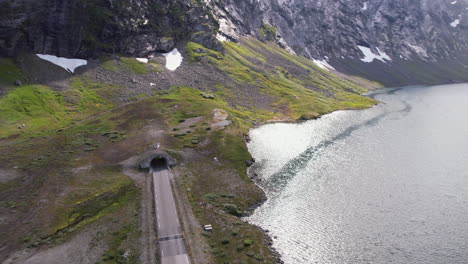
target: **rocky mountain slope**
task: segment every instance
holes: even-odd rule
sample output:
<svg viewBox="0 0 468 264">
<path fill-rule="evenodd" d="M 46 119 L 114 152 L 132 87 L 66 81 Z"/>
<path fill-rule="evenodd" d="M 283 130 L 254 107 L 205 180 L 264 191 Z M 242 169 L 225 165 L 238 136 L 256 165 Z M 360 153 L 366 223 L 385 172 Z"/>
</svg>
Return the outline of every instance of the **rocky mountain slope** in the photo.
<svg viewBox="0 0 468 264">
<path fill-rule="evenodd" d="M 275 40 L 290 51 L 311 59 L 326 61 L 340 71 L 363 76 L 390 85 L 418 84 L 466 81 L 468 58 L 468 2 L 464 0 L 379 0 L 334 1 L 328 0 L 311 1 L 307 0 L 254 0 L 196 1 L 186 0 L 166 1 L 162 0 L 152 1 L 133 0 L 123 1 L 98 0 L 35 1 L 27 0 L 0 0 L 0 52 L 5 55 L 13 55 L 23 50 L 70 57 L 95 57 L 105 52 L 116 52 L 131 55 L 143 56 L 151 53 L 169 50 L 179 43 L 190 39 L 212 49 L 221 50 L 222 46 L 213 38 L 235 40 L 244 35 L 254 35 L 261 39 Z"/>
<path fill-rule="evenodd" d="M 173 183 L 192 263 L 278 263 L 278 258 L 269 246 L 272 241 L 260 230 L 240 219 L 263 201 L 264 195 L 247 172 L 247 167 L 253 163 L 245 145 L 247 129 L 268 122 L 306 120 L 340 109 L 359 109 L 371 107 L 377 102 L 362 95 L 367 89 L 381 86 L 360 76 L 388 85 L 417 84 L 468 81 L 466 4 L 461 1 L 392 0 L 370 1 L 239 0 L 235 1 L 161 0 L 0 0 L 0 238 L 0 263 L 154 263 L 158 258 L 151 181 L 139 167 L 140 156 L 158 146 L 178 160 Z M 86 64 L 71 72 L 34 54 L 51 54 L 64 57 L 87 59 Z M 167 68 L 168 59 L 160 53 L 179 49 L 182 61 L 180 67 Z M 213 233 L 203 233 L 201 224 L 213 224 Z"/>
<path fill-rule="evenodd" d="M 468 61 L 468 2 L 464 0 L 381 0 L 377 1 L 361 0 L 353 1 L 341 0 L 337 1 L 323 0 L 314 1 L 302 0 L 251 0 L 247 1 L 215 1 L 211 3 L 221 25 L 220 29 L 225 36 L 234 39 L 243 34 L 254 34 L 261 38 L 275 38 L 296 53 L 312 59 L 326 60 L 339 70 L 380 81 L 387 85 L 395 85 L 457 81 L 466 80 Z M 371 62 L 364 56 L 366 52 L 378 57 Z"/>
</svg>

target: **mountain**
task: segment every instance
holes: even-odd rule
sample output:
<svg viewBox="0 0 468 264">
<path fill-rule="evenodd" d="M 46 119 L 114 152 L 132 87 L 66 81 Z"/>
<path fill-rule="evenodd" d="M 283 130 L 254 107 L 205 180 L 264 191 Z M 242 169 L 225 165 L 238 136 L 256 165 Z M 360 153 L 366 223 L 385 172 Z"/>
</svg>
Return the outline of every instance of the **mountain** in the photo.
<svg viewBox="0 0 468 264">
<path fill-rule="evenodd" d="M 251 1 L 211 1 L 221 25 L 220 29 L 223 35 L 234 39 L 243 34 L 254 34 L 261 38 L 265 36 L 266 29 L 271 28 L 271 38 L 275 38 L 296 53 L 311 59 L 326 60 L 339 71 L 360 75 L 390 85 L 420 84 L 466 80 L 468 49 L 468 1 L 392 0 L 369 1 L 365 0 L 353 1 L 340 0 L 336 1 L 322 0 L 315 1 L 299 0 L 253 0 Z M 365 60 L 365 52 L 371 56 L 382 55 L 371 63 Z"/>
<path fill-rule="evenodd" d="M 178 43 L 191 40 L 218 51 L 223 48 L 215 39 L 236 41 L 243 35 L 252 35 L 264 40 L 274 40 L 291 52 L 312 59 L 326 61 L 339 71 L 368 78 L 389 85 L 425 84 L 466 81 L 468 60 L 468 2 L 464 0 L 431 0 L 333 1 L 282 0 L 196 1 L 186 0 L 164 1 L 137 1 L 87 0 L 41 1 L 23 0 L 14 2 L 1 0 L 0 49 L 4 55 L 13 55 L 23 50 L 69 57 L 89 58 L 107 52 L 123 53 L 129 55 L 142 56 L 156 52 L 169 51 Z"/>
<path fill-rule="evenodd" d="M 0 259 L 3 264 L 48 263 L 158 263 L 160 256 L 154 206 L 153 182 L 146 165 L 155 157 L 169 157 L 173 164 L 171 182 L 191 262 L 197 264 L 226 263 L 281 263 L 279 254 L 272 249 L 268 232 L 245 222 L 243 218 L 265 200 L 264 192 L 254 183 L 259 177 L 248 167 L 255 163 L 247 149 L 249 129 L 270 122 L 295 122 L 313 119 L 337 110 L 362 109 L 374 106 L 378 101 L 362 95 L 369 90 L 389 86 L 444 83 L 468 81 L 466 1 L 386 0 L 375 1 L 315 0 L 23 0 L 0 0 L 0 238 Z M 204 232 L 202 225 L 212 224 L 212 232 Z"/>
</svg>

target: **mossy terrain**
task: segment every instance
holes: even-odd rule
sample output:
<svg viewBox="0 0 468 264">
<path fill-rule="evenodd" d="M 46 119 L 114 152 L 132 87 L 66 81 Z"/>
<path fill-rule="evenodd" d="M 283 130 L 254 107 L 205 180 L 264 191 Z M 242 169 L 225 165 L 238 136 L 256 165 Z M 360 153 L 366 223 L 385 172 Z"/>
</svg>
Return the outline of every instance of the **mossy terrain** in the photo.
<svg viewBox="0 0 468 264">
<path fill-rule="evenodd" d="M 276 28 L 270 25 L 263 23 L 262 24 L 258 32 L 259 38 L 263 40 L 267 40 L 274 41 L 276 38 L 277 32 Z"/>
<path fill-rule="evenodd" d="M 129 71 L 136 74 L 145 74 L 151 72 L 156 72 L 161 71 L 161 69 L 159 65 L 154 63 L 145 64 L 137 61 L 135 58 L 125 58 L 125 57 L 120 59 L 120 62 L 123 66 L 125 68 Z"/>
<path fill-rule="evenodd" d="M 224 76 L 225 80 L 200 90 L 190 87 L 193 77 L 183 84 L 171 84 L 167 87 L 129 93 L 124 84 L 103 82 L 92 78 L 93 74 L 76 75 L 67 80 L 68 88 L 59 90 L 40 84 L 27 84 L 17 87 L 9 86 L 5 95 L 0 98 L 0 169 L 17 171 L 21 177 L 0 184 L 0 196 L 5 202 L 0 205 L 0 212 L 19 218 L 33 217 L 18 234 L 4 233 L 7 241 L 14 241 L 25 247 L 39 247 L 63 243 L 90 226 L 102 223 L 113 227 L 101 232 L 107 248 L 100 263 L 133 263 L 139 254 L 136 246 L 141 233 L 138 225 L 140 190 L 128 176 L 122 173 L 120 162 L 139 155 L 155 143 L 149 135 L 160 133 L 159 139 L 164 149 L 179 160 L 179 166 L 175 167 L 176 187 L 187 196 L 194 214 L 200 223 L 213 225 L 213 232 L 203 234 L 216 263 L 273 263 L 273 257 L 262 232 L 240 219 L 264 199 L 263 193 L 248 176 L 246 161 L 252 159 L 243 140 L 251 127 L 271 121 L 284 120 L 311 119 L 338 109 L 358 109 L 372 106 L 376 101 L 360 95 L 365 90 L 350 82 L 339 78 L 317 67 L 306 59 L 291 55 L 272 43 L 264 43 L 248 37 L 239 43 L 225 43 L 225 53 L 213 51 L 189 41 L 185 52 L 193 69 L 213 67 Z M 137 62 L 134 58 L 101 58 L 101 69 L 112 74 L 148 78 L 162 78 L 154 73 L 164 69 Z M 129 96 L 124 103 L 118 103 L 114 98 L 116 94 Z M 6 68 L 15 69 L 15 65 L 8 61 Z M 23 78 L 19 70 L 15 78 Z M 9 225 L 21 224 L 10 221 Z"/>
<path fill-rule="evenodd" d="M 8 85 L 12 85 L 16 80 L 24 81 L 24 77 L 22 73 L 15 63 L 12 59 L 4 58 L 0 58 L 0 84 Z"/>
<path fill-rule="evenodd" d="M 294 119 L 298 118 L 305 113 L 312 112 L 323 114 L 340 109 L 354 109 L 365 108 L 375 103 L 372 99 L 360 95 L 366 90 L 348 81 L 337 77 L 318 67 L 310 61 L 304 58 L 290 54 L 286 51 L 271 43 L 266 44 L 252 38 L 247 38 L 242 40 L 240 44 L 229 42 L 225 44 L 227 54 L 223 55 L 194 43 L 186 44 L 191 61 L 201 61 L 203 57 L 230 75 L 239 84 L 250 84 L 276 100 L 273 106 Z M 278 66 L 279 62 L 291 65 L 290 71 Z"/>
<path fill-rule="evenodd" d="M 40 85 L 24 85 L 13 89 L 0 99 L 0 121 L 2 125 L 2 129 L 0 132 L 0 137 L 6 137 L 19 132 L 23 133 L 27 131 L 34 132 L 50 130 L 56 128 L 60 128 L 71 124 L 75 121 L 110 108 L 113 105 L 102 97 L 111 92 L 118 87 L 103 83 L 95 83 L 83 78 L 75 77 L 70 80 L 70 88 L 66 90 L 58 92 L 54 91 L 47 87 Z"/>
</svg>

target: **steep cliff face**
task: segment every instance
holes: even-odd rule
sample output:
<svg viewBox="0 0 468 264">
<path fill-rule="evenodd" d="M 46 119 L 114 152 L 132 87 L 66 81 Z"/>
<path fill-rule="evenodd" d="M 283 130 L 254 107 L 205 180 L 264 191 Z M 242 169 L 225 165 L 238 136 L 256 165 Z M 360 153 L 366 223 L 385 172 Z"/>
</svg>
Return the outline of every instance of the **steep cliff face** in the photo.
<svg viewBox="0 0 468 264">
<path fill-rule="evenodd" d="M 261 35 L 260 31 L 262 23 L 267 23 L 276 28 L 279 34 L 294 51 L 311 58 L 340 57 L 351 57 L 360 58 L 364 57 L 358 46 L 369 47 L 373 53 L 385 53 L 392 58 L 408 58 L 415 56 L 429 60 L 449 57 L 459 50 L 466 50 L 468 46 L 468 4 L 464 1 L 434 0 L 385 0 L 377 1 L 359 0 L 355 1 L 343 0 L 338 1 L 322 0 L 317 1 L 303 0 L 247 0 L 245 1 L 217 1 L 212 3 L 221 21 L 227 20 L 226 27 L 221 29 L 225 34 L 235 38 L 237 34 L 254 34 Z"/>
<path fill-rule="evenodd" d="M 107 51 L 140 56 L 171 49 L 178 43 L 189 39 L 220 51 L 222 46 L 214 39 L 215 35 L 220 40 L 236 40 L 242 35 L 253 35 L 263 40 L 274 40 L 290 51 L 312 59 L 326 61 L 340 71 L 363 76 L 391 85 L 461 81 L 466 81 L 466 68 L 468 64 L 468 1 L 464 0 L 242 0 L 207 0 L 203 1 L 181 0 L 53 0 L 0 0 L 1 11 L 0 24 L 0 50 L 3 55 L 12 55 L 22 50 L 31 50 L 37 53 L 50 53 L 62 56 L 90 57 Z"/>
<path fill-rule="evenodd" d="M 100 54 L 104 52 L 116 52 L 140 56 L 144 56 L 151 52 L 167 51 L 174 47 L 178 41 L 188 38 L 193 33 L 199 33 L 194 37 L 203 40 L 214 48 L 219 48 L 213 37 L 216 30 L 215 23 L 205 7 L 199 4 L 194 4 L 189 0 L 168 1 L 164 0 L 146 1 L 134 0 L 17 0 L 0 0 L 0 7 L 1 12 L 0 21 L 0 50 L 2 54 L 11 56 L 24 50 L 39 53 L 45 53 L 71 57 L 75 56 L 88 57 Z"/>
<path fill-rule="evenodd" d="M 212 1 L 211 5 L 220 22 L 222 35 L 234 39 L 243 34 L 253 34 L 261 38 L 265 38 L 265 28 L 272 28 L 277 40 L 286 45 L 293 51 L 310 59 L 325 60 L 341 71 L 361 75 L 391 85 L 415 83 L 428 83 L 466 80 L 466 68 L 468 64 L 468 2 L 464 0 L 381 0 L 377 1 L 365 0 L 350 1 L 346 0 L 333 1 L 329 0 L 310 1 L 306 0 L 250 0 L 240 1 L 229 0 L 225 1 Z M 446 68 L 458 68 L 451 72 Z"/>
</svg>

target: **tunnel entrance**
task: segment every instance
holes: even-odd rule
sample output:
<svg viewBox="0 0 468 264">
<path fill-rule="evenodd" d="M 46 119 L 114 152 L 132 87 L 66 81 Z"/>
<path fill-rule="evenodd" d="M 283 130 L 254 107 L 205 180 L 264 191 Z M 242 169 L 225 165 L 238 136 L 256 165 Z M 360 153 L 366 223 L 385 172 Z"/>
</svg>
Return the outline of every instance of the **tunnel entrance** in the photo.
<svg viewBox="0 0 468 264">
<path fill-rule="evenodd" d="M 166 159 L 161 157 L 157 158 L 152 159 L 151 164 L 151 169 L 154 171 L 159 171 L 164 170 L 168 168 L 168 163 Z"/>
<path fill-rule="evenodd" d="M 157 150 L 158 151 L 151 150 L 144 154 L 143 154 L 139 164 L 140 169 L 145 170 L 155 171 L 160 170 L 164 170 L 173 167 L 177 164 L 177 161 L 167 153 L 163 151 Z"/>
</svg>

